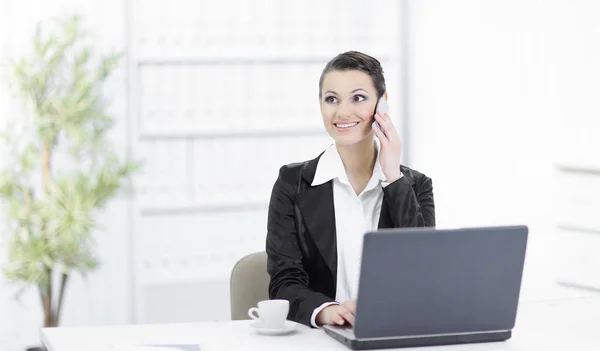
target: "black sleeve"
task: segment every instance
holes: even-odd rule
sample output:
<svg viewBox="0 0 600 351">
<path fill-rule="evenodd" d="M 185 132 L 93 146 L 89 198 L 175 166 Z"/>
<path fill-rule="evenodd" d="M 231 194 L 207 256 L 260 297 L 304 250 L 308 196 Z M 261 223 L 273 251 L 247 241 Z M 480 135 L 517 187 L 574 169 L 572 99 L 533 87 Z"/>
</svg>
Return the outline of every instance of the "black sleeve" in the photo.
<svg viewBox="0 0 600 351">
<path fill-rule="evenodd" d="M 321 293 L 313 291 L 308 288 L 309 277 L 303 266 L 302 253 L 299 247 L 295 221 L 293 193 L 294 186 L 284 181 L 282 175 L 284 168 L 282 168 L 273 188 L 268 211 L 266 250 L 268 256 L 267 269 L 270 276 L 269 299 L 284 299 L 290 301 L 290 307 L 288 319 L 310 326 L 310 321 L 313 311 L 322 304 L 335 301 Z"/>
<path fill-rule="evenodd" d="M 418 183 L 415 191 L 411 186 L 406 177 L 402 177 L 384 188 L 384 199 L 387 203 L 393 223 L 395 228 L 406 227 L 431 227 L 435 226 L 435 211 L 432 181 L 429 177 L 423 176 Z"/>
</svg>

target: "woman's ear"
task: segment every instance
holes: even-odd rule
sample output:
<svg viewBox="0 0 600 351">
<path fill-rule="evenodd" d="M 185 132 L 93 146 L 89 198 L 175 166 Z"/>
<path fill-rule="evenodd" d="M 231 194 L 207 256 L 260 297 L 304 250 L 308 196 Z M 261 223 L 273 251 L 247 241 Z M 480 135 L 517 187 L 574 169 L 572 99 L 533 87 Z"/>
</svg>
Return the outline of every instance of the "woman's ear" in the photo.
<svg viewBox="0 0 600 351">
<path fill-rule="evenodd" d="M 383 95 L 384 96 L 386 101 L 388 100 L 388 95 L 386 90 Z"/>
</svg>

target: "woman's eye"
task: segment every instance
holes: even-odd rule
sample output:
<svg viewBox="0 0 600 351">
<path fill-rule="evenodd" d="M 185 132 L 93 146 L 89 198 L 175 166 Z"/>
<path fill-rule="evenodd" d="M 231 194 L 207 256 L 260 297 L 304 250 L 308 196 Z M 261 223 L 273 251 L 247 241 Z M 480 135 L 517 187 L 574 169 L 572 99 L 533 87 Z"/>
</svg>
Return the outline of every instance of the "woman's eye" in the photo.
<svg viewBox="0 0 600 351">
<path fill-rule="evenodd" d="M 353 98 L 353 102 L 361 102 L 367 99 L 366 98 L 364 95 L 355 95 Z"/>
<path fill-rule="evenodd" d="M 325 102 L 330 103 L 334 103 L 336 102 L 336 98 L 332 96 L 329 96 L 325 98 Z"/>
</svg>

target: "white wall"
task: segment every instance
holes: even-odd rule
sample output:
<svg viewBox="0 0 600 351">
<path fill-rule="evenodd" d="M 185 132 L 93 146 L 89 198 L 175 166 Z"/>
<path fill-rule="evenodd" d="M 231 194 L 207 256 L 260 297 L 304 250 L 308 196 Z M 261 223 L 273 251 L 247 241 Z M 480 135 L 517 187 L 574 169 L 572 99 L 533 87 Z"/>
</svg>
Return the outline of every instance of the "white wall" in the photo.
<svg viewBox="0 0 600 351">
<path fill-rule="evenodd" d="M 410 163 L 433 175 L 436 185 L 436 202 L 441 210 L 438 215 L 440 225 L 470 225 L 527 221 L 550 212 L 552 180 L 546 176 L 551 172 L 556 146 L 553 139 L 560 114 L 557 110 L 556 87 L 546 80 L 552 77 L 548 61 L 554 47 L 549 34 L 555 31 L 548 25 L 547 6 L 530 1 L 483 2 L 479 1 L 411 1 L 411 22 L 409 64 L 410 84 Z"/>
<path fill-rule="evenodd" d="M 527 262 L 524 296 L 532 299 L 545 298 L 580 292 L 559 290 L 557 286 L 558 272 L 554 261 L 563 255 L 562 241 L 556 235 L 563 189 L 558 180 L 557 166 L 563 157 L 569 159 L 582 158 L 598 166 L 600 148 L 598 144 L 598 70 L 600 66 L 598 28 L 600 9 L 596 1 L 447 1 L 410 1 L 408 15 L 410 19 L 408 69 L 408 148 L 410 164 L 433 177 L 436 201 L 438 225 L 448 227 L 507 224 L 528 224 L 531 235 Z M 563 123 L 568 121 L 573 128 L 583 130 L 588 135 L 587 142 L 564 130 Z M 598 251 L 598 242 L 590 241 Z M 600 193 L 589 194 L 597 199 Z M 600 264 L 594 269 L 597 275 Z"/>
</svg>

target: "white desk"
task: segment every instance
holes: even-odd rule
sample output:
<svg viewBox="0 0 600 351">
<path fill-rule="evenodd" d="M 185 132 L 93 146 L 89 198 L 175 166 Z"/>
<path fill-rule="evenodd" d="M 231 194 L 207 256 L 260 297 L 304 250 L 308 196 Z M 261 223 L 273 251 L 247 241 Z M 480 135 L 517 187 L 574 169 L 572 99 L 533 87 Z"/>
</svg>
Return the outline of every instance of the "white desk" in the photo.
<svg viewBox="0 0 600 351">
<path fill-rule="evenodd" d="M 233 321 L 229 322 L 139 325 L 98 327 L 70 327 L 42 329 L 42 338 L 49 351 L 108 351 L 116 348 L 112 345 L 159 344 L 171 343 L 176 344 L 199 344 L 202 351 L 221 350 L 258 350 L 262 351 L 275 350 L 279 351 L 310 350 L 348 350 L 345 346 L 326 335 L 322 330 L 309 328 L 299 325 L 295 332 L 286 336 L 264 336 L 256 334 L 247 321 Z M 429 347 L 420 350 L 455 350 L 478 351 L 503 350 L 544 351 L 551 350 L 596 351 L 600 350 L 600 299 L 592 297 L 548 302 L 534 302 L 521 304 L 512 338 L 505 342 Z"/>
</svg>

